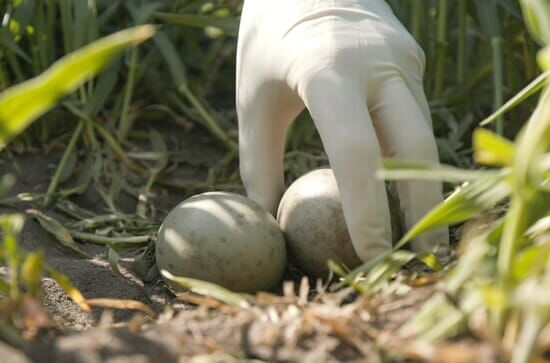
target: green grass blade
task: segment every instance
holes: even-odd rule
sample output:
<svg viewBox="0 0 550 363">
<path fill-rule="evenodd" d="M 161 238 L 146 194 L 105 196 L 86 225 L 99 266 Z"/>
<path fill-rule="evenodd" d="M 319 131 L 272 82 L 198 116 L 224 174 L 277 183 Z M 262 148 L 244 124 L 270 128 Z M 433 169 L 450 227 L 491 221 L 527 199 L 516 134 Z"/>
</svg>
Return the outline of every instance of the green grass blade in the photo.
<svg viewBox="0 0 550 363">
<path fill-rule="evenodd" d="M 150 0 L 145 3 L 132 4 L 131 2 L 126 2 L 125 5 L 128 9 L 130 13 L 135 24 L 142 24 L 148 21 L 152 13 L 163 6 L 162 1 L 150 1 Z"/>
<path fill-rule="evenodd" d="M 39 295 L 41 279 L 43 274 L 44 264 L 44 256 L 42 250 L 37 252 L 33 252 L 28 254 L 25 259 L 21 267 L 21 278 L 23 282 L 33 296 L 38 297 Z"/>
<path fill-rule="evenodd" d="M 493 71 L 494 91 L 494 95 L 493 110 L 495 111 L 501 108 L 503 103 L 504 96 L 503 87 L 504 89 L 503 80 L 503 47 L 502 45 L 504 41 L 501 36 L 497 36 L 492 38 L 491 43 L 493 54 Z M 503 135 L 504 129 L 504 120 L 502 114 L 496 118 L 496 130 L 499 135 Z"/>
<path fill-rule="evenodd" d="M 48 206 L 52 200 L 51 197 L 56 191 L 58 186 L 61 182 L 61 176 L 64 172 L 68 163 L 69 158 L 74 155 L 75 151 L 76 145 L 79 139 L 85 124 L 83 120 L 81 120 L 74 131 L 62 157 L 50 182 L 46 193 L 47 195 L 44 202 L 44 206 Z"/>
<path fill-rule="evenodd" d="M 20 255 L 17 243 L 17 237 L 23 228 L 24 222 L 24 216 L 16 214 L 17 215 L 0 215 L 0 227 L 3 233 L 2 253 L 5 265 L 10 269 L 9 281 L 9 297 L 14 300 L 18 299 L 20 295 L 20 291 L 18 287 L 19 275 L 19 269 Z"/>
<path fill-rule="evenodd" d="M 19 56 L 27 62 L 31 64 L 32 60 L 29 55 L 27 55 L 23 49 L 16 44 L 8 30 L 4 28 L 0 28 L 0 45 L 13 52 Z"/>
<path fill-rule="evenodd" d="M 103 29 L 107 23 L 108 25 L 118 13 L 117 12 L 123 3 L 120 1 L 113 1 L 109 6 L 105 8 L 103 12 L 99 15 L 97 19 L 99 29 Z"/>
<path fill-rule="evenodd" d="M 69 231 L 63 226 L 55 219 L 37 210 L 29 209 L 31 210 L 27 210 L 28 214 L 34 217 L 45 230 L 53 235 L 63 246 L 67 247 L 76 252 L 80 255 L 84 257 L 89 257 L 85 252 L 81 250 L 72 237 Z"/>
<path fill-rule="evenodd" d="M 167 167 L 169 162 L 168 147 L 163 136 L 156 130 L 152 129 L 150 132 L 150 137 L 152 150 L 160 157 L 156 160 L 156 165 L 151 168 L 152 172 L 157 173 L 163 171 Z"/>
<path fill-rule="evenodd" d="M 506 113 L 510 111 L 523 102 L 531 96 L 543 88 L 550 76 L 550 71 L 547 71 L 539 76 L 523 89 L 508 101 L 500 108 L 494 113 L 490 116 L 480 122 L 480 126 L 484 126 L 489 124 L 493 122 Z"/>
<path fill-rule="evenodd" d="M 112 271 L 118 276 L 124 279 L 125 278 L 118 266 L 118 261 L 119 263 L 120 256 L 111 246 L 107 246 L 108 252 L 108 261 Z"/>
<path fill-rule="evenodd" d="M 550 44 L 550 17 L 547 16 L 550 14 L 550 4 L 548 1 L 532 0 L 521 0 L 520 2 L 525 20 L 525 22 L 532 35 L 539 43 Z"/>
<path fill-rule="evenodd" d="M 486 256 L 490 249 L 490 246 L 487 240 L 487 234 L 489 233 L 474 237 L 471 241 L 469 241 L 464 253 L 461 257 L 456 265 L 445 278 L 445 290 L 452 295 L 457 294 L 464 285 L 480 268 L 483 262 L 483 258 Z"/>
<path fill-rule="evenodd" d="M 529 228 L 526 232 L 527 236 L 528 234 L 530 238 L 535 238 L 544 234 L 545 232 L 550 231 L 550 210 L 548 215 L 538 220 L 531 226 Z"/>
<path fill-rule="evenodd" d="M 467 63 L 466 54 L 467 23 L 467 10 L 468 0 L 459 0 L 458 8 L 459 6 L 458 15 L 459 19 L 458 40 L 457 68 L 457 76 L 459 84 L 463 83 L 466 77 L 466 67 Z M 418 3 L 418 1 L 414 1 L 414 3 Z"/>
<path fill-rule="evenodd" d="M 437 52 L 435 66 L 435 76 L 434 97 L 436 98 L 441 97 L 444 90 L 446 75 L 445 69 L 446 67 L 446 55 L 448 43 L 447 40 L 447 30 L 448 8 L 448 4 L 447 0 L 439 0 L 437 32 Z"/>
<path fill-rule="evenodd" d="M 120 68 L 120 62 L 115 62 L 110 68 L 99 76 L 95 85 L 93 94 L 86 104 L 84 112 L 90 117 L 94 117 L 99 111 L 103 109 L 108 98 L 112 93 L 118 80 L 118 75 Z"/>
<path fill-rule="evenodd" d="M 135 85 L 136 79 L 136 73 L 138 62 L 138 53 L 136 48 L 133 48 L 130 52 L 130 60 L 128 64 L 128 69 L 126 85 L 124 92 L 121 114 L 117 131 L 117 137 L 119 141 L 125 141 L 128 133 L 132 127 L 133 119 L 130 114 L 130 108 Z"/>
<path fill-rule="evenodd" d="M 382 164 L 383 168 L 377 171 L 377 176 L 383 179 L 390 180 L 416 179 L 419 180 L 441 180 L 452 183 L 458 183 L 466 181 L 471 181 L 485 177 L 497 176 L 498 172 L 483 170 L 470 170 L 458 168 L 451 166 L 420 161 L 416 161 L 392 159 L 384 159 Z"/>
<path fill-rule="evenodd" d="M 166 270 L 161 271 L 162 276 L 169 280 L 174 282 L 183 287 L 191 290 L 192 292 L 200 295 L 212 297 L 229 305 L 247 308 L 249 304 L 245 298 L 240 295 L 213 283 L 211 283 L 195 279 L 175 276 Z"/>
<path fill-rule="evenodd" d="M 503 176 L 481 179 L 472 182 L 458 189 L 449 197 L 444 202 L 437 206 L 423 218 L 397 243 L 396 248 L 400 248 L 412 239 L 426 231 L 438 227 L 462 222 L 471 218 L 490 208 L 507 197 L 510 193 L 510 189 Z"/>
<path fill-rule="evenodd" d="M 82 171 L 79 175 L 77 179 L 75 184 L 69 188 L 61 190 L 57 193 L 45 195 L 46 198 L 51 198 L 49 197 L 59 194 L 63 199 L 74 194 L 81 194 L 85 193 L 89 185 L 92 180 L 94 171 L 101 167 L 100 165 L 102 162 L 102 158 L 95 154 L 90 153 L 85 160 L 82 166 Z M 58 202 L 59 205 L 59 199 Z"/>
<path fill-rule="evenodd" d="M 474 131 L 473 139 L 474 153 L 474 158 L 478 163 L 487 165 L 498 166 L 510 166 L 514 161 L 515 151 L 515 147 L 514 143 L 486 129 L 480 128 Z"/>
<path fill-rule="evenodd" d="M 523 281 L 528 278 L 534 276 L 538 276 L 544 269 L 550 254 L 550 245 L 534 245 L 520 251 L 516 256 L 512 262 L 512 276 L 515 281 Z"/>
<path fill-rule="evenodd" d="M 153 35 L 155 29 L 151 26 L 141 26 L 119 32 L 99 40 L 71 54 L 64 57 L 55 63 L 47 70 L 39 76 L 9 89 L 0 94 L 0 142 L 5 143 L 22 131 L 35 119 L 47 111 L 64 95 L 73 91 L 84 82 L 96 74 L 126 47 L 140 43 Z"/>
<path fill-rule="evenodd" d="M 550 45 L 539 52 L 537 59 L 539 64 L 541 68 L 547 71 L 547 73 L 550 72 Z"/>
<path fill-rule="evenodd" d="M 129 236 L 113 237 L 103 236 L 98 234 L 75 231 L 70 231 L 71 236 L 78 240 L 100 245 L 105 245 L 112 246 L 118 248 L 130 247 L 134 247 L 146 244 L 151 240 L 151 236 L 147 235 L 137 236 Z"/>
<path fill-rule="evenodd" d="M 359 284 L 362 288 L 363 293 L 373 295 L 382 289 L 388 282 L 404 265 L 413 260 L 417 256 L 414 253 L 402 250 L 393 252 L 390 256 L 379 263 L 370 270 Z"/>
<path fill-rule="evenodd" d="M 502 45 L 503 41 L 501 25 L 500 24 L 499 7 L 496 0 L 474 1 L 476 7 L 479 21 L 485 34 L 489 37 L 491 46 L 492 54 L 493 68 L 494 112 L 502 106 L 503 98 L 503 53 Z M 501 114 L 496 117 L 497 124 L 496 128 L 498 134 L 502 134 L 503 130 L 503 119 Z"/>
<path fill-rule="evenodd" d="M 160 12 L 156 12 L 152 15 L 159 20 L 168 23 L 186 26 L 203 28 L 208 27 L 215 27 L 230 35 L 236 35 L 238 31 L 239 19 L 231 17 L 222 18 L 217 16 L 181 14 L 177 14 Z"/>
<path fill-rule="evenodd" d="M 16 178 L 11 174 L 6 174 L 0 178 L 0 197 L 6 196 L 5 195 L 15 183 L 16 182 Z"/>
<path fill-rule="evenodd" d="M 158 33 L 154 39 L 156 45 L 168 65 L 169 70 L 179 92 L 184 96 L 200 115 L 204 122 L 206 128 L 231 151 L 236 152 L 238 148 L 236 144 L 225 132 L 206 108 L 190 89 L 188 85 L 185 69 L 175 47 L 168 37 L 163 33 Z"/>
<path fill-rule="evenodd" d="M 399 329 L 399 335 L 403 337 L 429 341 L 439 340 L 450 335 L 458 330 L 458 329 L 464 322 L 465 315 L 451 303 L 448 300 L 444 294 L 440 293 L 436 293 L 423 304 L 419 311 L 416 312 L 412 318 Z"/>
<path fill-rule="evenodd" d="M 89 312 L 91 309 L 89 305 L 85 301 L 85 299 L 80 291 L 72 284 L 67 276 L 57 271 L 50 268 L 46 268 L 48 272 L 52 279 L 54 279 L 67 294 L 72 300 L 76 303 L 85 311 Z"/>
<path fill-rule="evenodd" d="M 153 39 L 157 48 L 161 53 L 168 66 L 168 69 L 177 88 L 187 87 L 188 81 L 187 82 L 186 70 L 176 49 L 168 37 L 164 32 L 158 32 Z"/>
</svg>

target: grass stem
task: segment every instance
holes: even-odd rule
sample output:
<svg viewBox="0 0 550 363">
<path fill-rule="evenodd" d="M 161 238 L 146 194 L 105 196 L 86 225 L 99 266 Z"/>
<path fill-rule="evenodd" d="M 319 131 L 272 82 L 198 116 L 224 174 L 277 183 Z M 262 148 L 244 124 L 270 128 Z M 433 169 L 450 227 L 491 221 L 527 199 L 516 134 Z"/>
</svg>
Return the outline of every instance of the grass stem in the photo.
<svg viewBox="0 0 550 363">
<path fill-rule="evenodd" d="M 150 238 L 150 235 L 142 236 L 135 236 L 115 237 L 111 237 L 103 236 L 91 233 L 82 232 L 74 231 L 69 231 L 73 238 L 84 241 L 102 245 L 109 245 L 113 244 L 122 243 L 139 244 L 149 242 Z"/>
<path fill-rule="evenodd" d="M 494 90 L 494 111 L 497 111 L 502 106 L 504 101 L 503 82 L 503 41 L 502 37 L 498 36 L 492 38 L 491 42 L 493 58 L 493 68 Z M 496 121 L 496 131 L 498 135 L 503 135 L 503 117 L 499 116 Z"/>
<path fill-rule="evenodd" d="M 206 109 L 199 100 L 187 86 L 182 86 L 177 90 L 183 95 L 184 95 L 191 104 L 200 115 L 205 122 L 206 126 L 217 139 L 221 141 L 223 145 L 227 147 L 231 151 L 237 151 L 238 147 L 236 143 L 232 140 L 218 124 L 216 120 L 213 117 Z"/>
<path fill-rule="evenodd" d="M 411 28 L 411 32 L 414 38 L 420 43 L 422 42 L 422 28 L 421 30 L 423 20 L 424 12 L 424 5 L 422 1 L 414 0 L 412 2 L 412 13 Z"/>
<path fill-rule="evenodd" d="M 465 81 L 466 75 L 466 48 L 467 26 L 467 8 L 468 0 L 459 0 L 459 15 L 458 44 L 457 67 L 457 71 L 458 83 L 461 84 Z"/>
<path fill-rule="evenodd" d="M 437 98 L 441 97 L 443 92 L 445 80 L 446 51 L 447 45 L 447 14 L 448 4 L 447 0 L 439 0 L 439 2 L 437 32 L 437 48 L 436 57 L 435 76 L 434 97 Z"/>
<path fill-rule="evenodd" d="M 126 140 L 128 132 L 130 131 L 132 124 L 132 120 L 129 114 L 131 102 L 132 97 L 135 83 L 137 65 L 138 53 L 137 48 L 134 46 L 130 52 L 130 62 L 128 66 L 128 76 L 124 96 L 121 113 L 120 119 L 117 132 L 117 139 L 122 142 Z"/>
<path fill-rule="evenodd" d="M 85 124 L 84 120 L 80 120 L 75 130 L 72 135 L 54 175 L 51 180 L 49 186 L 47 190 L 46 197 L 44 201 L 44 205 L 47 206 L 51 203 L 51 197 L 55 192 L 60 182 L 61 175 L 63 174 L 70 158 L 75 151 L 75 147 L 79 139 Z"/>
</svg>

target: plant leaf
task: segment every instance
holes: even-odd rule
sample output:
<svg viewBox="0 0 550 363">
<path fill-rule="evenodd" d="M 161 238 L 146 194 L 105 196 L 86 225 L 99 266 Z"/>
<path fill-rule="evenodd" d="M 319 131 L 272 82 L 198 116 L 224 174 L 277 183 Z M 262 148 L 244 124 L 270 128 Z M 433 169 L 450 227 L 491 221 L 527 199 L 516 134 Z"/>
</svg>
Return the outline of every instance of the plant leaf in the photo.
<svg viewBox="0 0 550 363">
<path fill-rule="evenodd" d="M 515 153 L 515 147 L 514 143 L 484 128 L 479 128 L 474 131 L 473 137 L 474 155 L 475 161 L 481 164 L 496 166 L 509 166 L 513 164 Z"/>
<path fill-rule="evenodd" d="M 485 126 L 493 122 L 506 113 L 513 109 L 534 94 L 543 88 L 550 76 L 550 72 L 548 71 L 539 76 L 523 89 L 487 118 L 480 122 L 479 126 Z"/>
<path fill-rule="evenodd" d="M 108 258 L 109 264 L 113 272 L 120 277 L 125 279 L 124 275 L 121 272 L 118 266 L 118 262 L 120 258 L 120 256 L 111 246 L 107 246 L 108 250 Z"/>
<path fill-rule="evenodd" d="M 0 142 L 5 143 L 22 131 L 35 119 L 47 111 L 64 95 L 73 91 L 84 82 L 92 77 L 97 73 L 126 47 L 140 43 L 152 36 L 154 32 L 154 28 L 150 24 L 121 31 L 96 41 L 64 57 L 55 63 L 47 70 L 37 77 L 17 85 L 0 94 Z"/>
<path fill-rule="evenodd" d="M 435 254 L 431 253 L 422 253 L 417 256 L 415 256 L 427 266 L 431 268 L 435 271 L 439 271 L 443 269 L 443 266 Z"/>
<path fill-rule="evenodd" d="M 503 176 L 496 176 L 498 177 L 484 178 L 469 183 L 459 188 L 442 203 L 437 206 L 424 217 L 414 226 L 406 234 L 397 244 L 396 248 L 402 247 L 413 238 L 426 231 L 434 228 L 465 221 L 492 207 L 510 194 L 510 189 Z"/>
<path fill-rule="evenodd" d="M 44 257 L 42 251 L 38 252 L 33 252 L 28 254 L 23 263 L 21 270 L 21 277 L 24 283 L 29 289 L 32 295 L 36 297 L 40 290 L 40 284 L 43 272 L 44 264 Z"/>
<path fill-rule="evenodd" d="M 84 113 L 90 117 L 94 117 L 104 106 L 115 87 L 118 79 L 118 74 L 121 67 L 121 62 L 119 61 L 113 63 L 107 70 L 98 77 L 91 99 L 86 104 Z"/>
<path fill-rule="evenodd" d="M 72 237 L 68 229 L 64 227 L 55 219 L 51 217 L 46 215 L 40 211 L 34 209 L 30 209 L 25 212 L 34 217 L 40 224 L 44 229 L 56 237 L 57 240 L 63 245 L 83 256 L 89 258 L 89 256 L 85 252 L 81 250 Z"/>
<path fill-rule="evenodd" d="M 239 19 L 231 17 L 223 17 L 203 15 L 185 14 L 177 14 L 161 12 L 154 12 L 154 17 L 164 22 L 186 26 L 203 28 L 208 27 L 214 27 L 221 30 L 227 34 L 235 36 L 237 34 L 239 23 Z"/>
<path fill-rule="evenodd" d="M 545 265 L 548 260 L 548 257 L 550 253 L 550 246 L 546 245 L 541 246 L 531 246 L 519 252 L 512 261 L 512 273 L 516 281 L 522 281 L 531 276 L 537 276 L 542 271 L 544 271 Z"/>
<path fill-rule="evenodd" d="M 175 276 L 166 270 L 162 270 L 161 275 L 167 279 L 175 283 L 184 288 L 186 288 L 197 294 L 214 298 L 229 305 L 247 308 L 249 305 L 245 298 L 240 295 L 213 283 L 203 281 L 195 279 Z"/>
<path fill-rule="evenodd" d="M 464 314 L 449 302 L 444 294 L 437 293 L 423 304 L 419 311 L 415 313 L 411 320 L 404 324 L 399 331 L 399 335 L 410 338 L 410 337 L 430 341 L 438 340 L 450 335 L 458 329 L 464 322 Z"/>
<path fill-rule="evenodd" d="M 386 258 L 374 266 L 358 284 L 362 287 L 362 293 L 374 294 L 380 290 L 395 274 L 398 271 L 406 264 L 411 261 L 416 257 L 416 254 L 404 250 L 400 250 L 392 253 Z"/>
<path fill-rule="evenodd" d="M 154 243 L 150 243 L 140 255 L 135 258 L 132 264 L 132 269 L 140 279 L 146 282 L 152 281 L 159 273 L 155 261 L 155 247 Z"/>
<path fill-rule="evenodd" d="M 453 183 L 476 180 L 482 177 L 493 176 L 498 173 L 494 171 L 482 170 L 472 170 L 462 169 L 451 166 L 427 162 L 395 159 L 383 159 L 383 169 L 377 170 L 377 176 L 386 180 L 396 180 L 413 179 L 445 181 Z"/>
<path fill-rule="evenodd" d="M 468 280 L 482 267 L 482 263 L 484 258 L 490 250 L 490 246 L 487 242 L 487 237 L 490 232 L 487 232 L 474 238 L 470 241 L 465 249 L 465 253 L 461 257 L 458 263 L 445 278 L 444 285 L 447 292 L 452 295 L 456 294 L 463 287 L 464 283 Z"/>
<path fill-rule="evenodd" d="M 91 310 L 90 306 L 86 303 L 84 298 L 81 292 L 72 284 L 67 276 L 53 269 L 48 270 L 50 276 L 55 280 L 68 295 L 72 300 L 76 303 L 85 311 L 89 312 Z"/>
<path fill-rule="evenodd" d="M 158 32 L 153 39 L 157 48 L 161 53 L 168 66 L 168 69 L 177 88 L 187 87 L 187 81 L 186 70 L 179 56 L 175 47 L 168 37 L 164 32 Z"/>
<path fill-rule="evenodd" d="M 17 44 L 13 39 L 12 34 L 5 28 L 3 26 L 0 30 L 0 44 L 4 47 L 10 50 L 19 56 L 27 62 L 32 63 L 31 59 Z"/>
<path fill-rule="evenodd" d="M 548 72 L 550 72 L 550 45 L 539 51 L 539 52 L 537 56 L 537 60 L 539 64 L 542 69 Z"/>
<path fill-rule="evenodd" d="M 543 217 L 538 220 L 530 227 L 529 228 L 526 233 L 530 238 L 534 238 L 541 235 L 546 232 L 550 231 L 550 215 Z"/>
<path fill-rule="evenodd" d="M 152 149 L 159 157 L 156 164 L 152 169 L 157 173 L 161 171 L 167 167 L 168 163 L 168 148 L 165 141 L 163 136 L 157 131 L 151 128 L 150 132 L 150 136 Z"/>
</svg>

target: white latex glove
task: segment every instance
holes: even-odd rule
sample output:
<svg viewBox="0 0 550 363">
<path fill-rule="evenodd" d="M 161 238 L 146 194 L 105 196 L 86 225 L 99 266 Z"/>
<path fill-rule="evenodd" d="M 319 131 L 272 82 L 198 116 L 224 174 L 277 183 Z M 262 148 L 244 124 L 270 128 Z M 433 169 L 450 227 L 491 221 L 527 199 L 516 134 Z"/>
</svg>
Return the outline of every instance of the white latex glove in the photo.
<svg viewBox="0 0 550 363">
<path fill-rule="evenodd" d="M 288 126 L 306 106 L 311 114 L 338 182 L 345 218 L 357 255 L 365 262 L 391 249 L 391 233 L 389 208 L 384 183 L 375 177 L 375 172 L 380 165 L 381 156 L 438 162 L 438 155 L 428 106 L 422 84 L 425 61 L 421 48 L 396 18 L 384 0 L 245 0 L 240 27 L 237 57 L 237 108 L 239 123 L 240 173 L 248 195 L 274 214 L 284 190 L 283 164 L 285 136 Z M 408 229 L 442 200 L 442 186 L 440 182 L 407 181 L 398 183 L 398 193 Z M 441 256 L 448 252 L 448 228 L 443 228 L 420 235 L 412 244 L 413 250 L 420 252 L 436 252 Z"/>
</svg>

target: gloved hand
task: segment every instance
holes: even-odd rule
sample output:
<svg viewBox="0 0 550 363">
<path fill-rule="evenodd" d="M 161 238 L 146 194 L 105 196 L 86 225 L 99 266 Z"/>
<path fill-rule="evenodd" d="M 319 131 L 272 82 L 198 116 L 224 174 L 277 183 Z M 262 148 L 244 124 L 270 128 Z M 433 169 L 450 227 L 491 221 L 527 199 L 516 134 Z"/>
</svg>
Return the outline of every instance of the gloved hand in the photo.
<svg viewBox="0 0 550 363">
<path fill-rule="evenodd" d="M 311 114 L 338 182 L 344 214 L 356 253 L 365 262 L 391 249 L 390 216 L 384 182 L 375 178 L 375 172 L 380 165 L 381 156 L 437 162 L 438 156 L 429 110 L 422 84 L 425 61 L 421 48 L 396 18 L 385 0 L 245 0 L 240 27 L 237 56 L 237 108 L 239 123 L 240 173 L 248 195 L 274 214 L 284 189 L 283 164 L 285 135 L 288 127 L 305 106 Z M 405 181 L 398 183 L 397 190 L 408 229 L 442 200 L 442 186 L 440 182 Z M 413 250 L 420 252 L 435 252 L 442 256 L 448 253 L 448 228 L 443 228 L 420 235 L 412 244 Z"/>
</svg>

